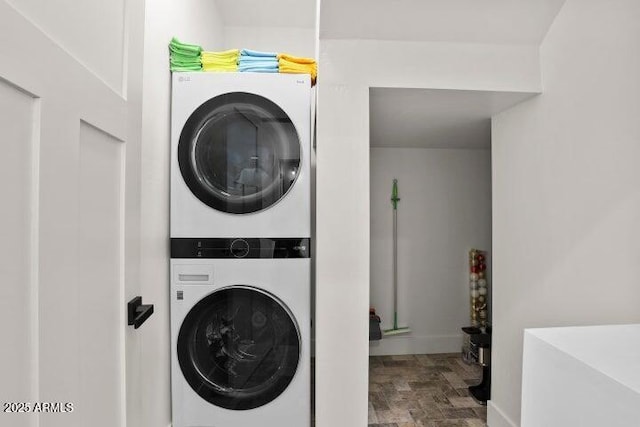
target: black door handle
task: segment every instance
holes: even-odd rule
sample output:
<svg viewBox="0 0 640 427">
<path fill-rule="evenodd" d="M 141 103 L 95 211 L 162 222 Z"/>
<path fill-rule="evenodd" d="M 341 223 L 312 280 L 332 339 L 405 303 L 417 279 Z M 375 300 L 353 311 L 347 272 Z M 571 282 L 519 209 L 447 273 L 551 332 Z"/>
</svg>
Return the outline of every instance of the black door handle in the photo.
<svg viewBox="0 0 640 427">
<path fill-rule="evenodd" d="M 154 308 L 153 304 L 149 304 L 143 305 L 141 296 L 137 296 L 128 302 L 127 306 L 128 316 L 128 325 L 133 325 L 134 329 L 138 329 L 154 312 Z"/>
</svg>

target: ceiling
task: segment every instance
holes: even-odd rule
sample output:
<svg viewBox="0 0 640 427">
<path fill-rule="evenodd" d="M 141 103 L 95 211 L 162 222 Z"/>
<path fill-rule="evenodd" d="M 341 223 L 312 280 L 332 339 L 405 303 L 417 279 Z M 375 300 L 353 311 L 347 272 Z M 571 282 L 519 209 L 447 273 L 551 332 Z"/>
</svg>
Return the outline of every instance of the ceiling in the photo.
<svg viewBox="0 0 640 427">
<path fill-rule="evenodd" d="M 315 28 L 316 20 L 316 0 L 217 0 L 218 7 L 224 26 L 253 27 L 290 27 L 311 29 Z"/>
<path fill-rule="evenodd" d="M 491 117 L 533 96 L 532 93 L 422 89 L 392 88 L 370 88 L 370 142 L 372 147 L 454 148 L 482 149 L 491 147 Z"/>
<path fill-rule="evenodd" d="M 215 0 L 218 6 L 223 25 L 242 27 L 289 27 L 315 29 L 317 1 L 321 3 L 320 37 L 326 39 L 365 39 L 509 44 L 539 44 L 566 0 L 258 0 Z"/>
<path fill-rule="evenodd" d="M 333 39 L 373 39 L 396 40 L 511 44 L 539 44 L 546 33 L 565 0 L 321 0 L 320 38 Z"/>
<path fill-rule="evenodd" d="M 321 4 L 320 37 L 326 39 L 368 39 L 418 41 L 511 44 L 540 44 L 565 0 L 319 0 Z M 375 147 L 391 146 L 447 148 L 488 148 L 490 144 L 490 117 L 533 95 L 528 93 L 459 91 L 418 89 L 372 88 L 370 94 L 371 145 Z M 316 23 L 316 0 L 216 0 L 223 25 L 242 27 L 280 27 L 313 29 Z"/>
</svg>

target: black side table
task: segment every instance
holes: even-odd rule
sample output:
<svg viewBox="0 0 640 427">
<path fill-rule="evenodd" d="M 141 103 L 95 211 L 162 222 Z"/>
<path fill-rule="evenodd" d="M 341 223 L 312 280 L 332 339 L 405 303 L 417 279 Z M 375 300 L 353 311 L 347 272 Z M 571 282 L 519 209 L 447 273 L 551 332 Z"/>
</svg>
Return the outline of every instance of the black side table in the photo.
<svg viewBox="0 0 640 427">
<path fill-rule="evenodd" d="M 482 366 L 483 370 L 481 382 L 477 385 L 469 386 L 469 393 L 479 404 L 486 405 L 490 397 L 491 375 L 491 334 L 489 333 L 471 334 L 471 350 L 477 363 Z"/>
</svg>

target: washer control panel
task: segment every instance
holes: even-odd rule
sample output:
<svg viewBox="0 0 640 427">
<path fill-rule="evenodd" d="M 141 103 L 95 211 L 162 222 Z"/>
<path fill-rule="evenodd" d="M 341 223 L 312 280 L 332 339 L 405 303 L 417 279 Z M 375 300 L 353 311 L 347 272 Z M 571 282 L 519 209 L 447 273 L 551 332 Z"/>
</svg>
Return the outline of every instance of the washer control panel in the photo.
<svg viewBox="0 0 640 427">
<path fill-rule="evenodd" d="M 234 258 L 238 259 L 249 258 L 310 258 L 310 238 L 205 238 L 201 239 L 195 238 L 171 238 L 171 258 Z"/>
</svg>

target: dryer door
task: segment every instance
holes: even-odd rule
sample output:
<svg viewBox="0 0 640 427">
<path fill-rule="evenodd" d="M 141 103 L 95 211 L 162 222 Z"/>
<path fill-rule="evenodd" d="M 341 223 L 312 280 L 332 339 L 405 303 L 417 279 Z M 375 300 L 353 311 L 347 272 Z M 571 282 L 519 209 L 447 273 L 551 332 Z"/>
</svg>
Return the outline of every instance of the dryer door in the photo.
<svg viewBox="0 0 640 427">
<path fill-rule="evenodd" d="M 208 206 L 223 212 L 238 214 L 250 213 L 266 209 L 283 198 L 293 185 L 298 175 L 301 158 L 300 140 L 294 125 L 285 112 L 278 105 L 263 97 L 245 92 L 235 92 L 218 96 L 207 101 L 194 111 L 181 131 L 178 148 L 178 162 L 184 180 L 194 195 Z"/>
<path fill-rule="evenodd" d="M 266 404 L 277 398 L 287 387 L 295 375 L 300 355 L 301 341 L 298 327 L 291 313 L 275 296 L 256 288 L 245 286 L 234 286 L 219 290 L 205 297 L 192 308 L 185 318 L 180 330 L 177 343 L 179 365 L 189 385 L 204 399 L 217 406 L 234 410 L 244 410 L 256 408 Z"/>
</svg>

